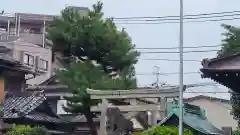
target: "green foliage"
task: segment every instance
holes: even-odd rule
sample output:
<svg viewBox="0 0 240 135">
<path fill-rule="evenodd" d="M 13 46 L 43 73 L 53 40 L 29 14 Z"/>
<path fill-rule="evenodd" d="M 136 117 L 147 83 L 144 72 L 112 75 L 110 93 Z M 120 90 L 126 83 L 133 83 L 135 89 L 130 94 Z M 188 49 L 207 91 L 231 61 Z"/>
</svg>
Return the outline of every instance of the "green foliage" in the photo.
<svg viewBox="0 0 240 135">
<path fill-rule="evenodd" d="M 217 56 L 218 54 L 218 57 L 231 55 L 232 54 L 240 52 L 240 28 L 235 27 L 230 25 L 223 24 L 222 26 L 226 31 L 227 32 L 223 33 L 224 39 L 222 41 L 222 48 L 218 51 Z"/>
<path fill-rule="evenodd" d="M 238 131 L 234 131 L 233 130 L 232 135 L 240 135 L 240 132 Z"/>
<path fill-rule="evenodd" d="M 46 128 L 45 127 L 37 126 L 32 128 L 32 132 L 30 132 L 30 135 L 49 135 L 49 133 L 48 133 Z"/>
<path fill-rule="evenodd" d="M 223 33 L 224 39 L 222 41 L 222 48 L 218 51 L 217 56 L 220 57 L 231 55 L 235 53 L 239 53 L 240 51 L 240 28 L 235 27 L 230 25 L 223 24 L 222 26 L 226 31 L 227 32 Z M 232 111 L 231 112 L 236 120 L 238 120 L 238 127 L 240 127 L 240 94 L 236 93 L 232 93 L 231 96 Z"/>
<path fill-rule="evenodd" d="M 118 30 L 112 19 L 107 19 L 103 18 L 103 14 L 102 10 L 103 4 L 99 2 L 93 5 L 93 10 L 86 15 L 75 11 L 70 8 L 67 8 L 61 11 L 61 16 L 47 26 L 47 36 L 53 43 L 53 51 L 59 52 L 64 56 L 68 57 L 73 56 L 83 60 L 83 57 L 88 57 L 88 59 L 97 61 L 97 63 L 101 64 L 106 72 L 110 73 L 109 72 L 122 70 L 126 67 L 128 67 L 137 62 L 137 56 L 140 54 L 134 49 L 135 45 L 133 45 L 130 38 L 127 33 L 124 29 Z"/>
<path fill-rule="evenodd" d="M 98 103 L 95 101 L 91 100 L 89 96 L 86 91 L 88 89 L 86 88 L 95 89 L 107 90 L 122 89 L 134 87 L 136 86 L 135 81 L 131 81 L 131 76 L 129 80 L 128 77 L 130 76 L 121 76 L 121 73 L 119 78 L 113 79 L 114 78 L 105 73 L 101 65 L 95 66 L 90 60 L 86 60 L 83 62 L 71 63 L 69 66 L 68 70 L 66 70 L 62 71 L 57 74 L 61 82 L 68 85 L 74 95 L 73 97 L 65 97 L 65 99 L 70 102 L 68 102 L 66 110 L 73 113 L 84 113 L 85 108 L 88 106 L 96 105 Z"/>
<path fill-rule="evenodd" d="M 63 9 L 60 16 L 47 26 L 47 38 L 52 42 L 53 52 L 60 54 L 65 59 L 62 59 L 63 63 L 67 70 L 58 73 L 58 77 L 61 83 L 68 85 L 74 96 L 72 97 L 65 97 L 68 103 L 64 110 L 74 113 L 82 113 L 86 116 L 92 135 L 97 134 L 96 129 L 93 131 L 94 126 L 92 119 L 93 115 L 90 111 L 91 105 L 95 105 L 98 101 L 92 101 L 86 91 L 87 88 L 108 90 L 117 89 L 127 89 L 136 87 L 135 71 L 134 64 L 136 64 L 139 53 L 134 49 L 136 45 L 133 45 L 130 37 L 124 29 L 118 30 L 112 19 L 104 19 L 102 10 L 103 4 L 100 2 L 96 2 L 98 3 L 93 5 L 93 9 L 87 13 L 80 13 L 70 8 Z M 94 61 L 100 65 L 96 66 L 91 62 Z M 113 76 L 118 77 L 120 78 L 114 79 Z"/>
<path fill-rule="evenodd" d="M 178 129 L 177 127 L 165 126 L 155 126 L 157 127 L 153 127 L 152 129 L 142 132 L 141 135 L 178 135 Z M 192 135 L 192 132 L 190 130 L 186 130 L 185 128 L 184 133 L 184 135 Z"/>
<path fill-rule="evenodd" d="M 50 135 L 48 134 L 46 129 L 42 127 L 37 127 L 31 128 L 30 126 L 20 125 L 18 126 L 17 126 L 12 129 L 5 134 L 6 135 Z"/>
</svg>

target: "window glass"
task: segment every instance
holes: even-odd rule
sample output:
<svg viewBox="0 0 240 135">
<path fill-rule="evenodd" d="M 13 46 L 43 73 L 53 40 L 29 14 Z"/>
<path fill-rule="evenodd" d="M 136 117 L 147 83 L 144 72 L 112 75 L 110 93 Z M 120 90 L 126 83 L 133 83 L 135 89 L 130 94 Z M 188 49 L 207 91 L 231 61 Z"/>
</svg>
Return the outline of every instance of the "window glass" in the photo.
<svg viewBox="0 0 240 135">
<path fill-rule="evenodd" d="M 28 54 L 24 54 L 24 64 L 31 66 L 34 66 L 34 56 Z"/>
<path fill-rule="evenodd" d="M 47 70 L 48 68 L 48 61 L 41 59 L 40 60 L 40 65 L 42 69 Z"/>
</svg>

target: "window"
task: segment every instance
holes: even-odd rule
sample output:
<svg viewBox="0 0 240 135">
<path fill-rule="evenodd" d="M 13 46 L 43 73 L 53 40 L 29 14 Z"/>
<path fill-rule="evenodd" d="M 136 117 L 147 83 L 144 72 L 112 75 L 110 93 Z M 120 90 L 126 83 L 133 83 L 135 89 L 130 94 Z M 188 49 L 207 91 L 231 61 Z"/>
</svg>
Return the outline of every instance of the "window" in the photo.
<svg viewBox="0 0 240 135">
<path fill-rule="evenodd" d="M 24 54 L 24 64 L 25 64 L 29 66 L 34 66 L 34 56 L 28 54 Z"/>
<path fill-rule="evenodd" d="M 39 62 L 40 66 L 39 68 L 45 70 L 49 69 L 48 68 L 48 61 L 41 59 L 40 60 L 40 64 Z"/>
</svg>

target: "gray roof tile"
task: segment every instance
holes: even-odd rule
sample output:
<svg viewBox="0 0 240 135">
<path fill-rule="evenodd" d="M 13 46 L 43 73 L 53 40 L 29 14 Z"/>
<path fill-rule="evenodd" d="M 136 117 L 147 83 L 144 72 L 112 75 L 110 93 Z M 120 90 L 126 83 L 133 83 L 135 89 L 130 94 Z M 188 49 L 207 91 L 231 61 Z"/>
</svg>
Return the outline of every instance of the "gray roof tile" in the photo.
<svg viewBox="0 0 240 135">
<path fill-rule="evenodd" d="M 4 113 L 3 115 L 3 119 L 7 120 L 20 118 L 29 119 L 33 121 L 56 123 L 67 123 L 67 121 L 66 121 L 56 114 L 57 115 L 51 116 L 44 112 L 40 112 L 36 111 L 37 108 L 44 103 L 46 103 L 46 98 L 43 92 L 41 91 L 42 92 L 37 91 L 39 92 L 18 92 L 20 93 L 7 92 L 5 96 L 3 111 Z"/>
</svg>

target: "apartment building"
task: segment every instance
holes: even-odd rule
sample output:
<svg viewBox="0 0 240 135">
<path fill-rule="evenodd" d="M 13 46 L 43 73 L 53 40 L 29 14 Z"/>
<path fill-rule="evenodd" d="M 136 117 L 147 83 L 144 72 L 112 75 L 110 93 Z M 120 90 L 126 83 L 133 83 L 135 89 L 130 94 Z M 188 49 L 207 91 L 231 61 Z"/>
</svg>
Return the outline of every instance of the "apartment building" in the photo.
<svg viewBox="0 0 240 135">
<path fill-rule="evenodd" d="M 40 75 L 28 80 L 26 84 L 36 85 L 41 83 L 50 78 L 52 74 L 54 69 L 56 69 L 59 64 L 52 63 L 52 54 L 51 47 L 47 44 L 45 36 L 45 27 L 47 23 L 53 21 L 55 15 L 34 14 L 32 13 L 16 13 L 12 14 L 0 15 L 0 47 L 3 46 L 12 49 L 11 53 L 6 54 L 11 57 L 25 65 L 31 70 L 37 71 Z M 90 10 L 85 7 L 72 7 L 72 8 L 80 12 L 87 12 Z"/>
</svg>

